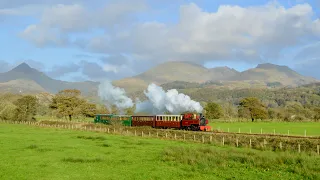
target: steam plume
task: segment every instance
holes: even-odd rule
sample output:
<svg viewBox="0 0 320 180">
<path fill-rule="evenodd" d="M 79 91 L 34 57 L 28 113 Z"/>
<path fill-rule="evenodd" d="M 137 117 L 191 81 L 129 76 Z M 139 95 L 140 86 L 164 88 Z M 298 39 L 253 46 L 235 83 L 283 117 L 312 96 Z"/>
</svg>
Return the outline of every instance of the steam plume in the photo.
<svg viewBox="0 0 320 180">
<path fill-rule="evenodd" d="M 109 104 L 110 105 L 114 105 L 121 111 L 125 110 L 124 109 L 133 107 L 133 101 L 129 97 L 128 98 L 124 89 L 118 87 L 114 87 L 110 82 L 106 81 L 104 82 L 102 82 L 99 86 L 98 94 L 99 96 L 106 105 L 110 108 Z"/>
<path fill-rule="evenodd" d="M 186 95 L 181 93 L 179 94 L 177 90 L 173 89 L 169 90 L 166 92 L 160 87 L 152 83 L 148 86 L 147 93 L 145 90 L 144 94 L 147 96 L 148 100 L 143 102 L 139 102 L 136 107 L 136 112 L 142 112 L 163 113 L 167 111 L 171 113 L 176 114 L 181 113 L 187 111 L 195 111 L 199 113 L 202 112 L 203 108 L 200 104 L 199 102 L 193 101 L 190 97 Z"/>
</svg>

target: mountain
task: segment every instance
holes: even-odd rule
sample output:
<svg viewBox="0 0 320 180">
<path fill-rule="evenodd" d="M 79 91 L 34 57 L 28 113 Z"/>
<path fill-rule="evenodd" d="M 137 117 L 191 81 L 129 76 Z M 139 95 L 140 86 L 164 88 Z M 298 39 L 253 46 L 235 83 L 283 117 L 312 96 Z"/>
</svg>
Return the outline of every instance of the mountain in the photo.
<svg viewBox="0 0 320 180">
<path fill-rule="evenodd" d="M 267 84 L 273 83 L 277 83 L 282 85 L 285 86 L 298 86 L 317 82 L 319 81 L 315 79 L 310 77 L 306 77 L 298 73 L 286 66 L 283 66 L 267 63 L 263 64 L 259 64 L 256 68 L 249 69 L 227 79 L 229 81 L 258 81 L 263 82 Z"/>
<path fill-rule="evenodd" d="M 167 88 L 180 86 L 186 86 L 186 83 L 199 83 L 199 84 L 199 88 L 204 86 L 200 84 L 205 84 L 206 87 L 233 88 L 259 88 L 289 86 L 293 87 L 306 84 L 314 83 L 319 81 L 313 78 L 303 76 L 286 66 L 281 66 L 268 63 L 264 64 L 260 64 L 256 67 L 242 72 L 237 71 L 228 67 L 218 67 L 209 69 L 199 65 L 186 62 L 168 62 L 159 65 L 143 73 L 136 76 L 119 80 L 112 83 L 115 85 L 123 88 L 130 92 L 140 91 L 147 88 L 148 84 L 152 82 L 161 85 L 161 84 Z M 172 84 L 178 82 L 177 86 Z M 194 84 L 189 87 L 195 86 Z"/>
<path fill-rule="evenodd" d="M 283 87 L 293 87 L 308 84 L 320 82 L 313 78 L 303 76 L 286 66 L 281 66 L 268 63 L 264 64 L 260 64 L 256 67 L 242 72 L 237 71 L 228 67 L 206 68 L 202 66 L 188 62 L 166 62 L 152 68 L 145 72 L 132 77 L 126 78 L 112 82 L 115 86 L 123 88 L 132 96 L 140 96 L 150 83 L 154 83 L 168 89 L 172 88 L 183 89 L 212 88 L 226 88 L 231 89 L 254 88 Z M 61 90 L 66 89 L 80 89 L 85 96 L 97 97 L 98 82 L 87 81 L 83 82 L 69 82 L 52 79 L 42 72 L 30 67 L 27 63 L 23 63 L 9 71 L 4 73 L 0 73 L 0 92 L 10 92 L 37 93 L 41 92 L 56 93 Z"/>
<path fill-rule="evenodd" d="M 143 73 L 136 76 L 115 81 L 112 83 L 115 85 L 123 88 L 130 92 L 132 92 L 146 89 L 149 83 L 154 83 L 159 85 L 176 81 L 193 82 L 200 83 L 204 83 L 208 81 L 216 81 L 225 80 L 231 77 L 235 76 L 240 73 L 233 69 L 226 67 L 221 67 L 213 68 L 209 69 L 199 65 L 188 62 L 167 62 L 159 65 Z"/>
<path fill-rule="evenodd" d="M 23 91 L 27 93 L 44 92 L 56 93 L 61 90 L 66 89 L 77 89 L 81 90 L 85 94 L 89 94 L 96 91 L 98 83 L 88 81 L 84 82 L 69 82 L 52 79 L 45 74 L 31 67 L 27 63 L 22 63 L 13 69 L 9 71 L 4 73 L 0 73 L 0 90 L 6 91 L 17 92 Z"/>
</svg>

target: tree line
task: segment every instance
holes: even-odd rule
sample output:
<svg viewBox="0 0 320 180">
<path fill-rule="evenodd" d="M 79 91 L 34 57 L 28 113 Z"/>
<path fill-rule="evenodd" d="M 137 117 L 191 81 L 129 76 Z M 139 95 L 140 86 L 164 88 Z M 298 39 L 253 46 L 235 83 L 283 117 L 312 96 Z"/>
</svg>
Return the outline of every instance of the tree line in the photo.
<svg viewBox="0 0 320 180">
<path fill-rule="evenodd" d="M 204 113 L 207 118 L 212 120 L 217 119 L 223 119 L 227 120 L 236 118 L 241 119 L 247 119 L 253 121 L 271 119 L 283 121 L 297 121 L 310 120 L 319 121 L 320 117 L 320 88 L 305 88 L 302 94 L 299 89 L 289 90 L 285 93 L 280 90 L 269 92 L 265 90 L 253 90 L 247 91 L 241 90 L 229 91 L 221 91 L 220 95 L 218 90 L 211 90 L 210 92 L 205 89 L 197 90 L 198 93 L 189 92 L 191 98 L 198 100 L 200 95 L 207 97 L 207 102 L 203 101 L 201 103 L 204 107 Z M 30 121 L 35 120 L 35 116 L 50 116 L 58 118 L 62 118 L 71 121 L 75 118 L 93 118 L 95 114 L 103 114 L 110 113 L 117 114 L 121 112 L 114 106 L 107 107 L 101 104 L 90 102 L 81 95 L 81 91 L 74 89 L 67 89 L 59 92 L 51 97 L 49 95 L 37 96 L 32 95 L 8 94 L 0 95 L 0 119 L 5 120 L 14 120 L 19 121 L 26 120 Z M 124 114 L 133 115 L 135 107 L 124 110 Z M 209 95 L 210 93 L 215 95 L 219 98 L 215 98 Z M 221 98 L 226 98 L 223 102 Z"/>
</svg>

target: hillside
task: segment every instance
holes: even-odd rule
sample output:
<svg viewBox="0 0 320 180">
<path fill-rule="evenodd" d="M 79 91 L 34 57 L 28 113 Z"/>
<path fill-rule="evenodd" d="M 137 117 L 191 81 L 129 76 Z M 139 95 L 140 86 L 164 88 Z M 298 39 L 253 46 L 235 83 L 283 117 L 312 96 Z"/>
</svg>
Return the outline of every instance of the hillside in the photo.
<svg viewBox="0 0 320 180">
<path fill-rule="evenodd" d="M 41 92 L 45 92 L 46 90 L 34 81 L 33 80 L 23 79 L 16 79 L 18 80 L 13 80 L 6 82 L 4 82 L 0 83 L 0 92 L 8 92 L 15 93 L 32 94 Z"/>
<path fill-rule="evenodd" d="M 272 64 L 261 64 L 254 68 L 241 72 L 235 70 L 227 67 L 206 68 L 202 66 L 188 62 L 167 62 L 154 67 L 145 72 L 132 77 L 122 79 L 113 82 L 114 85 L 125 89 L 130 96 L 135 97 L 139 97 L 143 96 L 143 92 L 150 83 L 155 83 L 167 89 L 192 89 L 196 88 L 219 89 L 235 89 L 256 88 L 293 87 L 318 82 L 318 80 L 303 76 L 285 66 L 280 66 Z M 82 82 L 69 82 L 52 79 L 44 73 L 37 70 L 24 63 L 5 73 L 0 73 L 0 92 L 27 93 L 38 93 L 42 92 L 55 93 L 64 89 L 80 89 L 84 95 L 93 99 L 97 99 L 97 91 L 99 83 L 90 81 Z"/>
<path fill-rule="evenodd" d="M 240 73 L 235 70 L 225 67 L 221 67 L 213 68 L 209 69 L 199 65 L 188 62 L 166 62 L 155 67 L 143 73 L 136 76 L 119 80 L 113 82 L 114 85 L 121 87 L 125 89 L 129 92 L 140 91 L 146 89 L 149 83 L 154 83 L 159 85 L 176 81 L 180 81 L 198 83 L 203 83 L 209 81 L 218 81 L 225 80 Z"/>
<path fill-rule="evenodd" d="M 311 83 L 320 82 L 313 78 L 303 76 L 286 66 L 282 66 L 266 63 L 268 64 L 259 64 L 257 67 L 241 72 L 235 70 L 227 67 L 218 67 L 209 69 L 199 65 L 185 62 L 167 62 L 153 68 L 143 73 L 136 76 L 115 81 L 112 83 L 115 85 L 123 88 L 130 93 L 143 90 L 147 88 L 148 84 L 152 82 L 165 87 L 170 87 L 174 88 L 180 85 L 173 85 L 177 82 L 192 83 L 199 83 L 198 88 L 204 87 L 213 88 L 226 88 L 231 89 L 254 88 L 281 87 L 288 87 L 286 86 L 294 87 Z"/>
<path fill-rule="evenodd" d="M 247 70 L 229 78 L 227 79 L 230 81 L 261 81 L 265 83 L 272 83 L 277 82 L 283 85 L 284 86 L 297 86 L 312 83 L 317 82 L 317 80 L 312 78 L 303 76 L 286 66 L 281 66 L 268 63 L 264 64 L 260 64 L 255 68 Z"/>
<path fill-rule="evenodd" d="M 23 63 L 9 71 L 4 73 L 0 73 L 0 90 L 14 92 L 19 92 L 20 90 L 24 92 L 30 93 L 30 92 L 34 93 L 45 92 L 56 93 L 61 90 L 66 89 L 72 88 L 73 89 L 77 89 L 81 90 L 85 94 L 89 94 L 96 91 L 98 83 L 92 82 L 86 81 L 88 82 L 70 82 L 55 80 L 49 77 L 45 74 L 31 67 L 27 63 Z"/>
</svg>

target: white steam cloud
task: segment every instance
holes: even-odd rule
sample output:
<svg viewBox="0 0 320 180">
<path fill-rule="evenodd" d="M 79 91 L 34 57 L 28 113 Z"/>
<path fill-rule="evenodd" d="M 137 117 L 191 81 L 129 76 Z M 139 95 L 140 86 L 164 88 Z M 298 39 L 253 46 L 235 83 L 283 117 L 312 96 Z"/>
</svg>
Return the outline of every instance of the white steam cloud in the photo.
<svg viewBox="0 0 320 180">
<path fill-rule="evenodd" d="M 135 112 L 146 112 L 156 114 L 161 114 L 167 112 L 174 114 L 179 114 L 183 112 L 189 111 L 193 112 L 195 111 L 199 113 L 202 112 L 203 108 L 199 102 L 194 101 L 188 96 L 184 94 L 180 93 L 175 89 L 171 89 L 166 92 L 160 87 L 152 83 L 148 87 L 144 93 L 148 99 L 148 100 L 141 102 L 137 100 Z M 132 99 L 127 96 L 125 90 L 119 87 L 115 87 L 109 82 L 104 82 L 100 84 L 98 93 L 100 97 L 106 106 L 110 108 L 110 105 L 114 105 L 122 112 L 126 109 L 134 106 Z"/>
<path fill-rule="evenodd" d="M 99 96 L 108 108 L 110 108 L 110 105 L 114 105 L 121 111 L 123 111 L 125 109 L 133 107 L 134 105 L 133 101 L 129 97 L 128 98 L 124 89 L 118 87 L 114 87 L 110 82 L 104 81 L 106 82 L 102 82 L 99 86 L 98 93 Z"/>
<path fill-rule="evenodd" d="M 146 112 L 159 113 L 163 113 L 167 111 L 173 114 L 177 114 L 188 111 L 195 111 L 199 113 L 202 112 L 203 108 L 200 104 L 199 102 L 194 101 L 188 96 L 184 94 L 180 93 L 175 89 L 171 89 L 166 92 L 160 87 L 152 83 L 148 86 L 147 93 L 146 91 L 144 92 L 148 99 L 147 101 L 141 102 L 137 104 L 136 108 L 136 112 Z"/>
</svg>

